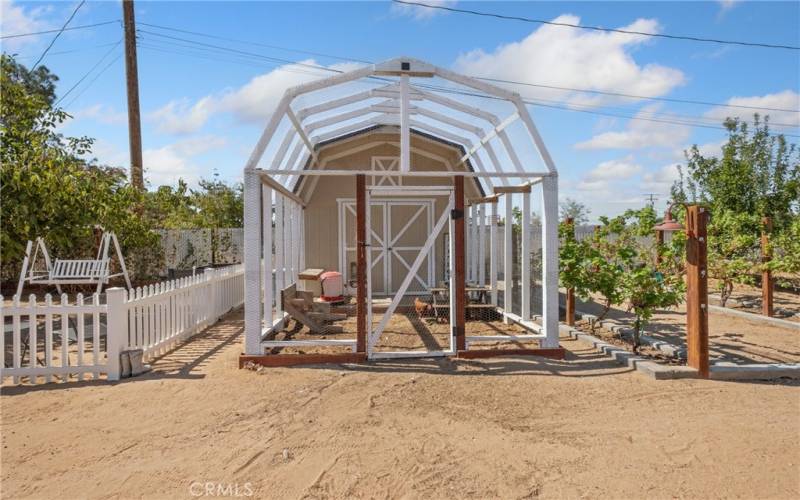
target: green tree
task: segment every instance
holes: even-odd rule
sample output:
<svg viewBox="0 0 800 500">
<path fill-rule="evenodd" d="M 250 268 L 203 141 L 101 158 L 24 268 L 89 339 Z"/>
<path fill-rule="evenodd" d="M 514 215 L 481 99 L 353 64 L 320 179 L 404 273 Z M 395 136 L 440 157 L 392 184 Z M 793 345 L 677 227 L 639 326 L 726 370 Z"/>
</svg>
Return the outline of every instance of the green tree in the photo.
<svg viewBox="0 0 800 500">
<path fill-rule="evenodd" d="M 560 217 L 562 221 L 571 217 L 576 225 L 580 225 L 587 224 L 589 220 L 588 217 L 591 211 L 586 205 L 576 200 L 567 197 L 563 202 L 560 203 Z"/>
<path fill-rule="evenodd" d="M 4 53 L 0 59 L 0 133 L 2 169 L 0 173 L 0 194 L 3 206 L 0 215 L 0 245 L 2 249 L 2 276 L 6 279 L 16 279 L 24 252 L 26 241 L 40 236 L 45 238 L 53 253 L 61 257 L 78 257 L 94 253 L 93 227 L 98 224 L 117 233 L 126 256 L 134 253 L 151 254 L 158 237 L 149 230 L 148 225 L 133 209 L 142 202 L 141 195 L 129 186 L 122 170 L 103 166 L 84 158 L 91 153 L 92 139 L 85 137 L 64 137 L 55 129 L 69 117 L 64 111 L 53 107 L 56 77 L 43 66 L 31 72 Z M 144 266 L 138 265 L 135 257 L 131 259 L 132 269 L 144 272 Z"/>
<path fill-rule="evenodd" d="M 737 119 L 728 119 L 724 124 L 728 132 L 728 138 L 719 157 L 703 155 L 696 145 L 686 152 L 687 162 L 672 190 L 674 200 L 703 204 L 709 207 L 711 215 L 708 226 L 708 255 L 709 277 L 717 279 L 717 286 L 723 306 L 727 302 L 736 284 L 755 284 L 755 275 L 763 266 L 760 260 L 759 243 L 763 217 L 770 217 L 773 222 L 772 241 L 791 247 L 791 239 L 781 236 L 796 226 L 800 207 L 800 152 L 795 144 L 788 144 L 783 135 L 771 133 L 768 117 L 763 120 L 755 114 L 752 126 Z M 780 257 L 766 266 L 774 267 L 786 262 L 787 253 L 778 251 Z"/>
<path fill-rule="evenodd" d="M 711 221 L 708 225 L 707 249 L 708 253 L 708 276 L 716 280 L 716 288 L 721 298 L 721 306 L 725 306 L 733 291 L 735 284 L 747 284 L 752 285 L 756 282 L 753 274 L 759 258 L 759 234 L 751 229 L 759 224 L 759 220 L 757 216 L 719 209 L 718 213 L 712 213 Z"/>
<path fill-rule="evenodd" d="M 767 117 L 762 121 L 756 113 L 752 127 L 737 119 L 728 119 L 723 123 L 729 134 L 720 157 L 704 156 L 696 145 L 686 151 L 687 163 L 686 168 L 680 167 L 680 178 L 672 188 L 673 199 L 680 201 L 707 204 L 714 215 L 728 210 L 738 214 L 755 215 L 754 222 L 743 228 L 758 234 L 760 217 L 771 217 L 778 233 L 789 225 L 800 209 L 800 153 L 795 144 L 788 144 L 783 135 L 770 133 Z"/>
<path fill-rule="evenodd" d="M 773 259 L 767 264 L 771 269 L 778 274 L 776 277 L 778 282 L 784 286 L 796 289 L 800 288 L 800 217 L 795 217 L 789 227 L 784 231 L 775 236 L 771 241 Z"/>
<path fill-rule="evenodd" d="M 672 275 L 665 275 L 657 271 L 639 254 L 636 258 L 632 259 L 622 277 L 622 295 L 635 315 L 633 347 L 635 353 L 639 348 L 641 335 L 656 310 L 676 306 L 682 302 L 684 291 L 683 281 L 679 277 Z"/>
</svg>

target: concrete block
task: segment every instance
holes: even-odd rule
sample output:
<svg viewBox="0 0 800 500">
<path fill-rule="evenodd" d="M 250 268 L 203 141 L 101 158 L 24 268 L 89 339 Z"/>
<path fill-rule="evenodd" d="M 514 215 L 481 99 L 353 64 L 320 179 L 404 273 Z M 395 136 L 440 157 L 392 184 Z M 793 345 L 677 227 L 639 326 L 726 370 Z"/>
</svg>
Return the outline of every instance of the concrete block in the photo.
<svg viewBox="0 0 800 500">
<path fill-rule="evenodd" d="M 784 378 L 800 379 L 800 364 L 779 363 L 771 364 L 757 364 L 739 365 L 732 363 L 722 362 L 713 364 L 710 368 L 710 378 L 716 380 L 772 380 Z"/>
<path fill-rule="evenodd" d="M 656 380 L 682 379 L 689 378 L 698 378 L 698 373 L 695 369 L 685 366 L 662 365 L 653 361 L 645 361 L 638 364 L 637 369 L 640 372 Z"/>
</svg>

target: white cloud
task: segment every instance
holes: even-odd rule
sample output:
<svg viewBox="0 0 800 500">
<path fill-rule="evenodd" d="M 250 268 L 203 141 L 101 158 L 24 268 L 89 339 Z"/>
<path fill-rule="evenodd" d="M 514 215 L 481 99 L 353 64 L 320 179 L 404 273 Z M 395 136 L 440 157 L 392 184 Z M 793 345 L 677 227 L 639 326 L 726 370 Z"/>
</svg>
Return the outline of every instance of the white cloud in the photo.
<svg viewBox="0 0 800 500">
<path fill-rule="evenodd" d="M 635 48 L 649 41 L 649 37 L 625 34 L 565 29 L 561 27 L 545 25 L 539 28 L 522 40 L 498 47 L 494 52 L 487 53 L 480 49 L 460 56 L 455 63 L 455 69 L 465 74 L 565 87 L 617 92 L 640 95 L 657 96 L 663 95 L 685 82 L 685 76 L 680 70 L 653 63 L 640 65 L 634 59 L 631 53 Z M 566 99 L 575 104 L 594 104 L 613 101 L 617 98 L 555 90 L 518 86 L 513 89 L 526 96 L 556 99 Z M 658 22 L 650 19 L 639 19 L 621 29 L 649 32 L 659 32 Z M 581 18 L 571 15 L 561 15 L 553 21 L 558 22 L 578 24 Z"/>
<path fill-rule="evenodd" d="M 698 145 L 698 149 L 700 153 L 704 156 L 720 156 L 722 153 L 722 149 L 723 145 L 727 143 L 726 139 L 722 140 Z"/>
<path fill-rule="evenodd" d="M 213 98 L 209 96 L 201 99 L 191 106 L 188 99 L 173 100 L 157 110 L 148 114 L 147 119 L 156 123 L 158 132 L 173 134 L 187 134 L 195 132 L 201 128 L 207 121 L 212 111 L 214 103 Z"/>
<path fill-rule="evenodd" d="M 230 113 L 241 122 L 262 124 L 272 113 L 286 90 L 291 87 L 329 76 L 325 72 L 306 67 L 309 65 L 318 65 L 312 58 L 295 64 L 285 65 L 255 77 L 241 87 L 206 96 L 193 103 L 188 99 L 173 100 L 155 111 L 148 113 L 147 118 L 156 123 L 157 129 L 161 132 L 179 135 L 192 133 L 201 129 L 215 113 Z M 339 63 L 327 67 L 347 72 L 361 65 L 355 63 Z"/>
<path fill-rule="evenodd" d="M 614 183 L 618 181 L 623 181 L 629 179 L 642 171 L 642 167 L 634 161 L 633 157 L 630 155 L 625 158 L 605 161 L 600 163 L 594 168 L 584 175 L 582 179 L 575 185 L 575 189 L 579 191 L 590 192 L 596 195 L 602 192 L 610 199 L 614 197 L 614 193 L 612 189 Z"/>
<path fill-rule="evenodd" d="M 143 161 L 145 173 L 145 181 L 153 188 L 163 185 L 175 185 L 180 177 L 190 185 L 194 185 L 203 176 L 208 176 L 212 173 L 206 168 L 198 166 L 196 157 L 213 150 L 227 146 L 226 138 L 210 135 L 205 135 L 185 139 L 157 148 L 143 149 Z M 128 150 L 103 139 L 99 139 L 93 144 L 92 152 L 88 157 L 96 158 L 99 164 L 129 169 L 130 163 Z"/>
<path fill-rule="evenodd" d="M 759 113 L 762 117 L 769 114 L 771 126 L 784 128 L 789 127 L 800 127 L 800 94 L 792 90 L 786 90 L 780 92 L 761 96 L 733 97 L 726 101 L 727 105 L 746 106 L 760 108 L 769 108 L 786 110 L 788 111 L 776 111 L 765 109 L 755 109 L 735 108 L 719 106 L 713 108 L 704 114 L 705 117 L 716 119 L 722 122 L 728 117 L 738 117 L 746 121 L 752 121 L 754 113 Z"/>
<path fill-rule="evenodd" d="M 586 177 L 590 181 L 608 181 L 628 179 L 642 171 L 642 167 L 633 162 L 633 158 L 629 156 L 620 160 L 611 160 L 603 162 L 589 172 Z"/>
<path fill-rule="evenodd" d="M 720 7 L 720 15 L 725 14 L 738 4 L 742 0 L 716 0 Z"/>
<path fill-rule="evenodd" d="M 668 194 L 674 182 L 679 179 L 678 163 L 672 163 L 664 166 L 655 171 L 647 172 L 642 175 L 642 181 L 641 186 L 643 190 L 660 194 Z"/>
<path fill-rule="evenodd" d="M 153 187 L 166 184 L 175 185 L 180 177 L 190 184 L 194 184 L 203 175 L 207 175 L 211 172 L 201 171 L 192 161 L 196 156 L 214 149 L 222 148 L 227 143 L 224 138 L 209 135 L 184 140 L 158 148 L 148 149 L 143 150 L 143 160 L 146 179 Z"/>
<path fill-rule="evenodd" d="M 675 148 L 687 142 L 692 128 L 686 125 L 667 123 L 660 121 L 648 121 L 660 108 L 659 104 L 644 106 L 635 117 L 644 119 L 629 120 L 626 131 L 611 131 L 598 134 L 588 140 L 575 145 L 576 149 L 638 149 L 656 147 L 664 147 Z"/>
<path fill-rule="evenodd" d="M 0 2 L 0 31 L 5 35 L 11 35 L 25 33 L 36 32 L 50 29 L 54 26 L 41 18 L 52 10 L 50 6 L 42 6 L 27 8 L 18 5 L 13 1 L 8 1 L 4 0 Z M 3 51 L 12 52 L 21 46 L 33 44 L 39 40 L 39 36 L 26 36 L 28 37 L 11 38 L 5 39 L 2 43 L 2 47 Z"/>
<path fill-rule="evenodd" d="M 699 152 L 704 156 L 720 156 L 722 153 L 721 149 L 728 139 L 721 139 L 719 140 L 697 145 Z M 694 144 L 687 144 L 673 150 L 669 155 L 652 155 L 654 160 L 661 159 L 673 160 L 681 162 L 684 162 L 686 158 L 685 152 L 691 149 Z"/>
<path fill-rule="evenodd" d="M 77 120 L 87 118 L 91 119 L 103 124 L 110 125 L 115 125 L 127 123 L 127 113 L 118 111 L 112 106 L 100 104 L 96 104 L 85 108 L 81 109 L 72 113 L 73 120 Z"/>
<path fill-rule="evenodd" d="M 412 17 L 416 20 L 423 21 L 428 20 L 438 15 L 446 14 L 448 12 L 440 9 L 428 8 L 422 6 L 418 6 L 403 4 L 393 3 L 391 7 L 391 12 L 395 14 Z M 452 7 L 457 4 L 457 0 L 425 0 L 424 3 L 437 6 Z"/>
<path fill-rule="evenodd" d="M 92 150 L 91 154 L 87 156 L 97 159 L 99 164 L 115 167 L 121 167 L 127 169 L 129 166 L 129 157 L 127 151 L 123 151 L 114 144 L 104 139 L 96 139 L 92 146 Z"/>
</svg>

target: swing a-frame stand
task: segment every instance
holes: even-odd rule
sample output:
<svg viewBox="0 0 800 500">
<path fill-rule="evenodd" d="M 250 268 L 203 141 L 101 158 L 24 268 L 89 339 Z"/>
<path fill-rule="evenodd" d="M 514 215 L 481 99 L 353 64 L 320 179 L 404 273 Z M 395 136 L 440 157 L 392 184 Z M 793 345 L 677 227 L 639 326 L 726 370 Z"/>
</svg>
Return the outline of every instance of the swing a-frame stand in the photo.
<svg viewBox="0 0 800 500">
<path fill-rule="evenodd" d="M 100 293 L 103 286 L 108 284 L 110 279 L 120 276 L 124 276 L 128 290 L 132 288 L 131 283 L 117 237 L 113 232 L 107 231 L 102 234 L 96 258 L 76 260 L 56 259 L 52 261 L 43 238 L 39 237 L 34 242 L 28 241 L 18 284 L 16 295 L 21 296 L 24 284 L 35 285 L 55 285 L 60 295 L 62 285 L 96 285 L 96 293 Z M 112 244 L 116 254 L 121 272 L 114 274 L 110 273 L 110 254 Z M 36 263 L 40 253 L 44 261 L 45 269 L 41 271 L 37 271 Z"/>
</svg>

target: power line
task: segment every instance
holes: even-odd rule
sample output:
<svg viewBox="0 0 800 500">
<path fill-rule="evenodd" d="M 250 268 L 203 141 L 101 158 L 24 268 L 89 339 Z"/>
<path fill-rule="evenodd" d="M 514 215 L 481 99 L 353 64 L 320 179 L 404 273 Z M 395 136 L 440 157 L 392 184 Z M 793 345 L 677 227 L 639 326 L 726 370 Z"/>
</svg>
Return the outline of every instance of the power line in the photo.
<svg viewBox="0 0 800 500">
<path fill-rule="evenodd" d="M 60 36 L 77 13 L 80 8 L 85 4 L 85 0 L 81 0 L 81 1 L 75 8 L 60 30 L 57 33 L 50 43 L 33 66 L 32 65 L 31 71 L 35 70 L 36 68 L 46 55 L 50 49 L 54 44 Z"/>
<path fill-rule="evenodd" d="M 627 98 L 668 102 L 685 104 L 757 110 L 800 113 L 800 110 L 779 108 L 762 107 L 688 99 L 683 99 L 631 94 L 619 92 L 570 87 L 494 78 L 482 76 L 468 75 L 481 80 L 497 83 L 535 87 L 573 92 L 578 92 Z M 373 61 L 305 50 L 267 44 L 215 35 L 207 33 L 147 23 L 139 23 L 144 25 L 159 29 L 183 33 L 220 40 L 269 48 L 339 60 L 347 62 L 357 62 L 367 64 L 374 64 Z"/>
<path fill-rule="evenodd" d="M 411 2 L 403 0 L 391 0 L 395 3 L 427 8 L 494 18 L 532 23 L 597 31 L 654 37 L 701 42 L 768 48 L 800 50 L 799 46 L 732 40 L 717 39 L 683 35 L 674 35 L 609 28 L 587 25 L 583 25 L 561 22 L 549 21 L 519 16 L 515 16 L 450 7 L 442 5 L 434 5 L 418 2 Z"/>
<path fill-rule="evenodd" d="M 227 62 L 260 69 L 269 69 L 279 71 L 316 76 L 323 76 L 321 73 L 305 70 L 288 68 L 277 63 L 272 63 L 255 59 L 238 58 L 237 56 L 229 56 L 216 52 L 195 52 L 193 48 L 175 44 L 173 49 L 170 45 L 163 45 L 153 44 L 151 40 L 150 43 L 137 43 L 138 47 L 150 50 L 164 53 L 189 56 L 210 61 Z M 180 47 L 186 47 L 186 49 L 180 49 Z"/>
<path fill-rule="evenodd" d="M 249 57 L 285 64 L 334 73 L 340 73 L 344 71 L 336 69 L 309 63 L 301 63 L 291 60 L 266 56 L 260 54 L 202 42 L 194 40 L 151 32 L 146 30 L 138 31 L 166 39 L 163 43 L 176 45 L 187 49 L 186 45 L 176 44 L 175 41 L 185 42 L 189 43 L 192 50 L 205 50 L 217 55 L 221 55 L 216 50 L 233 54 L 239 57 Z M 692 126 L 717 130 L 726 130 L 723 127 L 695 121 L 677 120 L 672 115 L 660 116 L 654 113 L 649 117 L 638 115 L 632 115 L 603 112 L 590 109 L 579 109 L 566 103 L 556 101 L 552 104 L 537 101 L 530 98 L 524 98 L 525 104 L 561 110 L 636 120 L 670 124 Z M 421 84 L 417 86 L 441 92 L 485 98 L 496 98 L 486 94 L 432 85 Z M 373 76 L 368 79 L 386 82 L 391 80 Z M 297 68 L 277 68 L 281 70 L 294 70 L 298 72 L 304 72 Z M 704 118 L 703 117 L 685 117 L 691 120 L 704 120 Z M 795 137 L 791 133 L 784 136 Z M 778 125 L 791 126 L 787 124 L 775 124 Z"/>
<path fill-rule="evenodd" d="M 366 64 L 372 64 L 371 61 L 362 60 L 351 58 L 347 58 L 329 54 L 318 52 L 266 44 L 258 42 L 248 41 L 205 33 L 143 22 L 138 24 L 155 28 L 177 32 L 237 43 L 251 45 L 297 53 L 340 60 L 350 62 L 358 62 Z"/>
<path fill-rule="evenodd" d="M 16 38 L 21 37 L 34 36 L 59 32 L 64 31 L 70 31 L 74 30 L 85 29 L 102 26 L 115 23 L 119 23 L 120 19 L 111 20 L 92 24 L 69 27 L 58 29 L 48 30 L 36 32 L 21 33 L 8 35 L 0 35 L 0 39 Z"/>
<path fill-rule="evenodd" d="M 240 55 L 244 55 L 275 62 L 314 69 L 323 69 L 327 71 L 332 71 L 341 73 L 342 71 L 317 65 L 300 62 L 287 59 L 273 57 L 251 52 L 249 52 L 222 46 L 210 44 L 189 39 L 171 36 L 146 30 L 138 30 L 136 32 L 148 34 L 159 37 L 174 40 L 191 43 L 198 46 L 216 49 Z"/>
<path fill-rule="evenodd" d="M 569 91 L 590 93 L 604 95 L 637 99 L 662 101 L 676 103 L 690 104 L 710 106 L 772 111 L 783 112 L 791 112 L 800 113 L 800 110 L 792 109 L 774 108 L 711 102 L 705 101 L 682 99 L 651 96 L 645 96 L 615 92 L 564 87 L 526 82 L 506 80 L 486 77 L 474 77 L 485 81 L 527 86 Z"/>
<path fill-rule="evenodd" d="M 716 130 L 726 130 L 718 125 L 712 125 L 711 120 L 701 117 L 682 115 L 649 113 L 647 117 L 639 113 L 633 115 L 598 111 L 607 107 L 583 105 L 584 109 L 578 108 L 582 105 L 569 104 L 562 101 L 550 101 L 525 97 L 524 102 L 530 105 L 566 111 L 579 112 L 596 115 L 669 124 L 691 126 Z M 211 44 L 202 43 L 183 38 L 160 35 L 169 39 L 161 42 L 193 50 L 206 51 L 214 55 L 221 56 L 220 52 L 213 52 L 220 49 L 223 53 L 233 51 L 236 57 L 253 57 L 279 63 L 297 65 L 294 61 L 270 57 Z M 493 96 L 477 92 L 454 88 L 427 84 L 418 84 L 417 86 L 439 92 L 476 97 L 503 100 Z M 334 73 L 343 73 L 339 70 L 312 64 L 302 63 L 302 67 Z M 317 75 L 297 68 L 277 68 L 281 70 Z M 171 40 L 178 40 L 201 46 L 178 44 Z M 209 58 L 199 54 L 190 52 L 182 54 L 205 58 Z M 391 81 L 377 76 L 369 79 L 385 82 Z M 154 47 L 147 47 L 156 50 L 169 51 L 169 49 Z M 794 127 L 789 124 L 773 124 L 777 126 Z M 790 137 L 795 137 L 791 134 L 783 134 Z M 238 60 L 234 62 L 244 63 Z M 676 117 L 685 119 L 679 120 Z"/>
<path fill-rule="evenodd" d="M 115 42 L 111 42 L 109 43 L 101 44 L 93 46 L 84 47 L 73 49 L 61 51 L 49 52 L 48 56 L 61 55 L 87 51 L 94 50 L 99 48 L 108 47 L 117 43 Z M 25 59 L 30 58 L 39 57 L 33 54 L 29 54 L 27 55 L 13 55 L 17 59 Z"/>
<path fill-rule="evenodd" d="M 78 81 L 65 93 L 55 102 L 54 106 L 56 106 L 62 101 L 92 73 L 121 43 L 123 39 L 121 39 L 113 45 Z"/>
<path fill-rule="evenodd" d="M 69 108 L 73 103 L 83 95 L 101 75 L 115 63 L 122 58 L 122 54 L 120 54 L 112 60 L 92 78 L 87 85 L 82 88 L 65 106 L 65 108 Z"/>
</svg>

